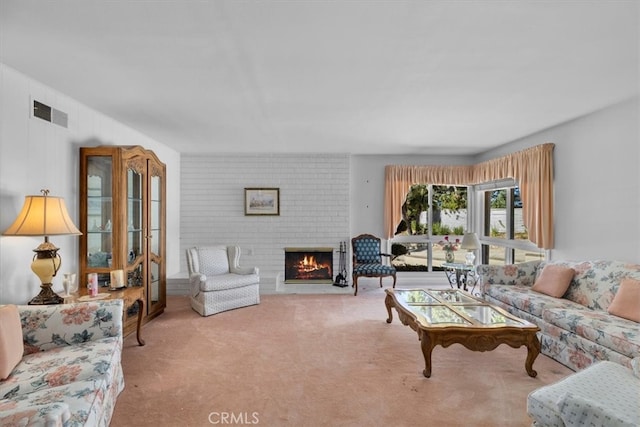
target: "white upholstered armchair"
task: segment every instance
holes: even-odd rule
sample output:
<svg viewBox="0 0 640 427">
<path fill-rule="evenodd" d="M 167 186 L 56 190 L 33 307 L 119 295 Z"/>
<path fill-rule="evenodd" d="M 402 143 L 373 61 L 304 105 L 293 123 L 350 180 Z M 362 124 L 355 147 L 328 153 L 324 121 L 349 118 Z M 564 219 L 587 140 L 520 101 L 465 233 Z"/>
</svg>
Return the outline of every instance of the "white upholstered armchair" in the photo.
<svg viewBox="0 0 640 427">
<path fill-rule="evenodd" d="M 239 266 L 240 248 L 236 246 L 206 246 L 187 249 L 186 254 L 190 285 L 190 296 L 192 308 L 203 316 L 207 316 L 232 309 L 258 304 L 260 300 L 259 289 L 259 271 L 257 267 L 245 268 Z"/>
</svg>

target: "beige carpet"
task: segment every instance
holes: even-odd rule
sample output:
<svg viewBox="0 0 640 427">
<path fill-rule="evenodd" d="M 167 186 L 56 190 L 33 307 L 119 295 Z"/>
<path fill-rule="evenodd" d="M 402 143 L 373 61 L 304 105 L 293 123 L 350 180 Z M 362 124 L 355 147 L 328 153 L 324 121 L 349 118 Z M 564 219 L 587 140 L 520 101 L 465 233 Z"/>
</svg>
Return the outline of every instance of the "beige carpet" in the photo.
<svg viewBox="0 0 640 427">
<path fill-rule="evenodd" d="M 134 333 L 125 339 L 123 359 L 126 386 L 117 401 L 111 426 L 198 426 L 217 425 L 317 426 L 528 426 L 532 423 L 526 414 L 526 395 L 538 387 L 559 380 L 572 372 L 567 368 L 541 354 L 536 360 L 537 378 L 528 377 L 524 367 L 526 348 L 516 349 L 503 345 L 490 352 L 472 352 L 459 345 L 434 349 L 432 378 L 423 377 L 424 362 L 416 332 L 398 322 L 395 310 L 393 323 L 387 324 L 383 290 L 370 287 L 355 297 L 351 295 L 264 295 L 260 305 L 231 311 L 204 318 L 191 310 L 187 297 L 169 297 L 166 312 L 142 329 L 147 346 L 138 347 Z"/>
</svg>

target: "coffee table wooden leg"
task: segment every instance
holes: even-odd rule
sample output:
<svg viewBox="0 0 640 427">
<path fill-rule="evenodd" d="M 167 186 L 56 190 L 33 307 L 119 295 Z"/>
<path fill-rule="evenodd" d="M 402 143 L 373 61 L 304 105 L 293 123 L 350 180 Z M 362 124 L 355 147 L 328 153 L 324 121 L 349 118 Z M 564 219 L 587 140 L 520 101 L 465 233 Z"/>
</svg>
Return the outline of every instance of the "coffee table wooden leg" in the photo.
<svg viewBox="0 0 640 427">
<path fill-rule="evenodd" d="M 419 338 L 421 342 L 421 347 L 423 354 L 425 362 L 425 369 L 423 370 L 423 374 L 426 378 L 430 378 L 432 370 L 431 359 L 432 351 L 434 347 L 434 340 L 429 335 L 422 330 L 419 334 Z"/>
<path fill-rule="evenodd" d="M 526 360 L 525 364 L 525 368 L 529 376 L 535 378 L 538 372 L 533 369 L 533 364 L 535 360 L 539 354 L 541 349 L 541 345 L 538 339 L 536 334 L 534 333 L 528 341 L 527 346 L 528 351 Z"/>
<path fill-rule="evenodd" d="M 393 318 L 392 313 L 392 309 L 395 305 L 391 296 L 392 295 L 387 294 L 385 298 L 385 305 L 388 313 L 388 317 L 386 321 L 387 323 L 391 323 Z"/>
<path fill-rule="evenodd" d="M 138 310 L 137 329 L 136 333 L 137 337 L 137 340 L 140 346 L 144 346 L 146 344 L 144 340 L 142 339 L 141 334 L 141 325 L 143 316 L 144 306 L 144 301 L 143 299 L 139 299 L 137 300 L 138 304 Z"/>
</svg>

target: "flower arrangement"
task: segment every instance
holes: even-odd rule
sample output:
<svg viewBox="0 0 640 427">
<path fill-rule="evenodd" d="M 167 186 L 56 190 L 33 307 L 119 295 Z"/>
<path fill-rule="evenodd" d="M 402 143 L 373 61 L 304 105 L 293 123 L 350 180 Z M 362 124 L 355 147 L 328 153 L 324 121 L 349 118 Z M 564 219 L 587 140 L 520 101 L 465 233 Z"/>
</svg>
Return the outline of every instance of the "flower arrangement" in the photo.
<svg viewBox="0 0 640 427">
<path fill-rule="evenodd" d="M 437 243 L 443 248 L 444 251 L 456 251 L 458 248 L 459 243 L 460 245 L 460 239 L 458 238 L 455 239 L 455 242 L 451 242 L 449 239 L 449 236 L 445 236 L 444 239 Z"/>
</svg>

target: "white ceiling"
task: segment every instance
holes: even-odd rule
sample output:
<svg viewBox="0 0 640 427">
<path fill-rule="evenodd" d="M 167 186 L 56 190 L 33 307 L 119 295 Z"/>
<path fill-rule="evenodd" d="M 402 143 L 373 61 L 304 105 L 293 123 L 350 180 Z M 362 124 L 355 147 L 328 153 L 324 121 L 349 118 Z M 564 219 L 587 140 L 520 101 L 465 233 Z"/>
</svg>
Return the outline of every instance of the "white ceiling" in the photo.
<svg viewBox="0 0 640 427">
<path fill-rule="evenodd" d="M 0 61 L 13 68 L 181 152 L 331 152 L 385 154 L 474 154 L 635 96 L 639 87 L 639 1 L 594 1 L 564 0 L 534 1 L 252 0 L 143 0 L 117 1 L 101 0 L 0 0 Z"/>
</svg>

